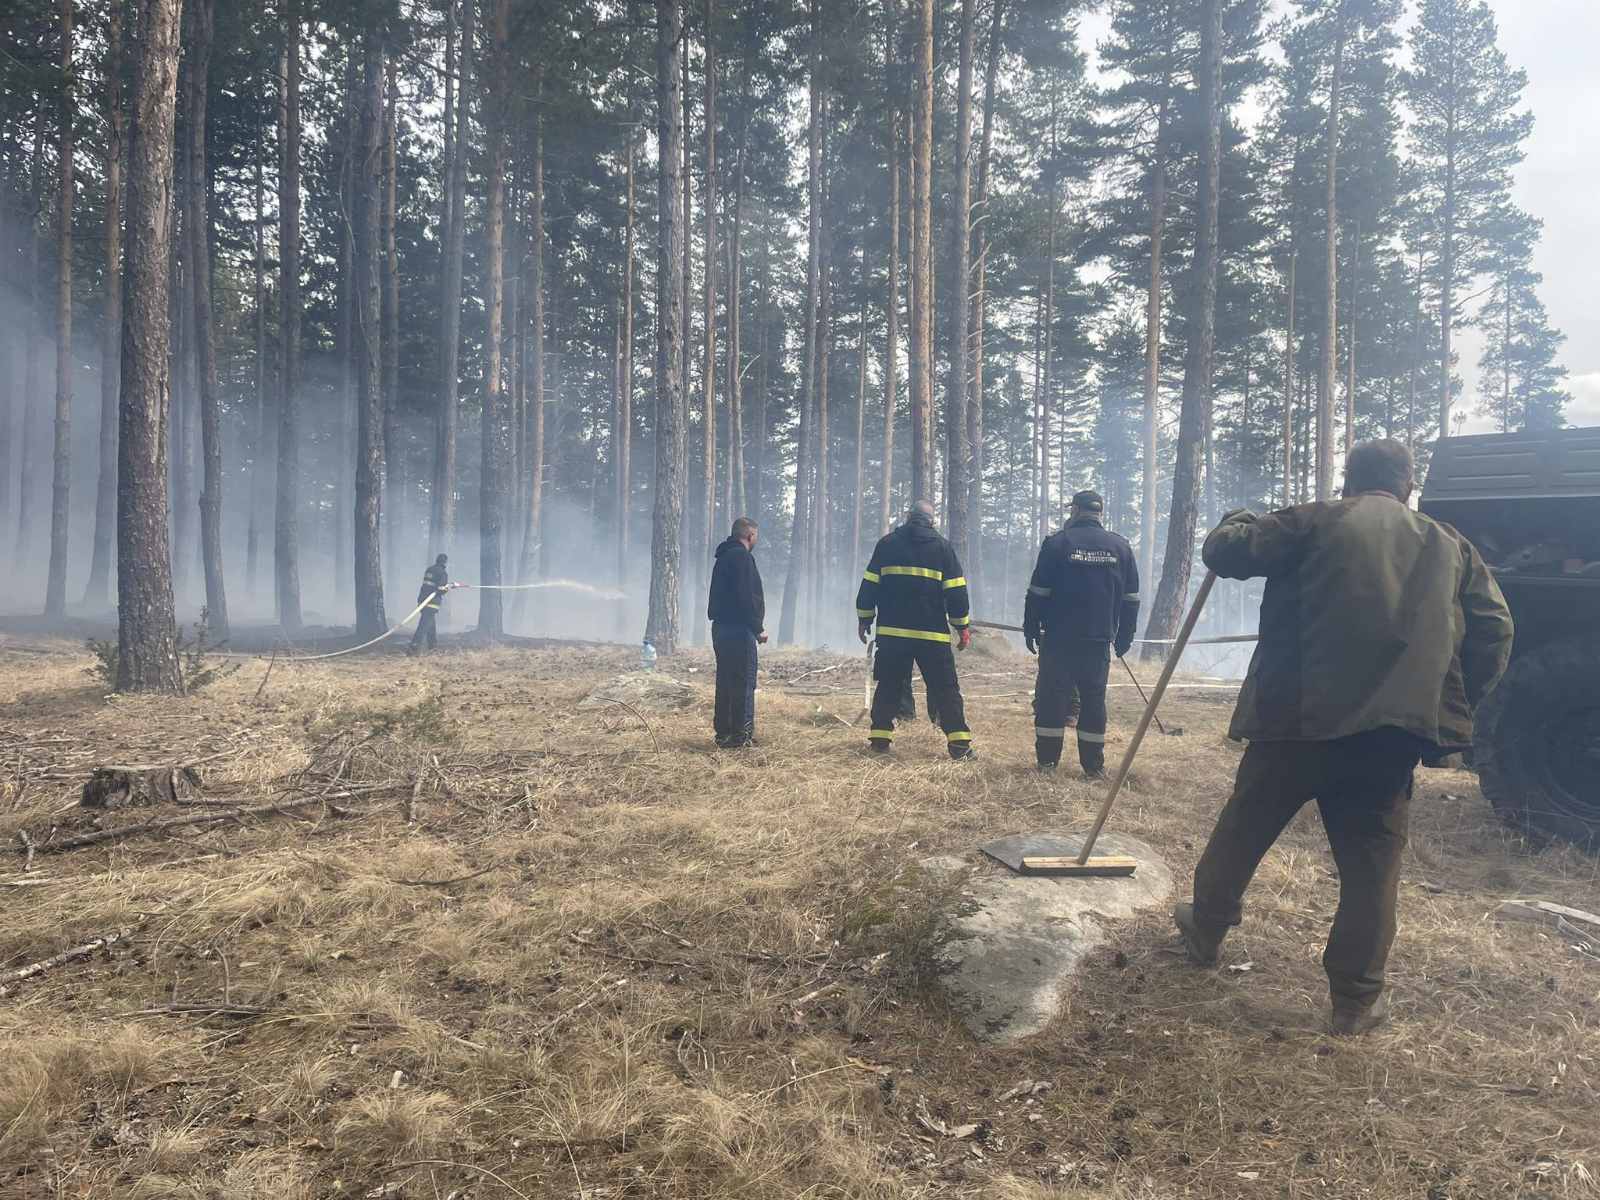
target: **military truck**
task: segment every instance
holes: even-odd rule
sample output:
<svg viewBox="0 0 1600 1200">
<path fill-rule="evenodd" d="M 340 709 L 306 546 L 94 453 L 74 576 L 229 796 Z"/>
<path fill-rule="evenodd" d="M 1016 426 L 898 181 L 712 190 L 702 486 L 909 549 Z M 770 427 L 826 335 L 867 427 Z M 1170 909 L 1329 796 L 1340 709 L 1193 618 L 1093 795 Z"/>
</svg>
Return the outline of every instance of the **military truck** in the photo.
<svg viewBox="0 0 1600 1200">
<path fill-rule="evenodd" d="M 1421 499 L 1421 511 L 1456 528 L 1474 543 L 1495 574 L 1514 615 L 1516 631 L 1512 662 L 1503 680 L 1478 710 L 1472 760 L 1485 795 L 1502 818 L 1531 836 L 1564 839 L 1600 852 L 1600 427 L 1552 431 L 1445 438 L 1435 444 Z"/>
</svg>

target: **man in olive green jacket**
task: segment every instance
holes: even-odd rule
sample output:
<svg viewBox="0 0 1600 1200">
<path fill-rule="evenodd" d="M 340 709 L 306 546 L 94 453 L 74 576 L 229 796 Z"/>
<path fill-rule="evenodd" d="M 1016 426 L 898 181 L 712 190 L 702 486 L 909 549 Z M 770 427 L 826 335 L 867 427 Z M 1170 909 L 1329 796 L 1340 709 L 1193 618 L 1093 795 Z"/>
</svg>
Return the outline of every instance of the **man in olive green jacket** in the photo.
<svg viewBox="0 0 1600 1200">
<path fill-rule="evenodd" d="M 1504 598 L 1474 547 L 1453 530 L 1407 507 L 1414 486 L 1412 457 L 1402 444 L 1389 440 L 1360 444 L 1348 455 L 1343 500 L 1302 505 L 1261 517 L 1242 511 L 1228 515 L 1204 544 L 1203 561 L 1222 578 L 1265 578 L 1259 642 L 1233 716 L 1231 735 L 1249 741 L 1232 793 L 1196 870 L 1193 904 L 1180 904 L 1174 914 L 1191 961 L 1214 966 L 1227 930 L 1240 922 L 1242 897 L 1260 860 L 1304 804 L 1316 799 L 1340 874 L 1341 898 L 1323 960 L 1330 982 L 1334 1033 L 1357 1034 L 1381 1024 L 1388 1014 L 1383 971 L 1395 932 L 1395 907 L 1415 768 L 1421 758 L 1470 746 L 1473 709 L 1498 680 L 1509 658 L 1514 628 Z"/>
</svg>

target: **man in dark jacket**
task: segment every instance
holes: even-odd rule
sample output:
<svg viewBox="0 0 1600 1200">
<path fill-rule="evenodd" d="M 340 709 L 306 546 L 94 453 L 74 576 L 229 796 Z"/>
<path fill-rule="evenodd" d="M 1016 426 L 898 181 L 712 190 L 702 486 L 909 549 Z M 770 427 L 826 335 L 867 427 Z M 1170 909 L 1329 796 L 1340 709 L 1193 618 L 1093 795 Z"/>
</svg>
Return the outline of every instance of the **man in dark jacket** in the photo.
<svg viewBox="0 0 1600 1200">
<path fill-rule="evenodd" d="M 447 570 L 447 555 L 441 552 L 425 572 L 415 603 L 423 605 L 409 650 L 410 655 L 415 656 L 424 649 L 431 651 L 436 648 L 437 640 L 436 621 L 445 593 L 451 588 Z"/>
<path fill-rule="evenodd" d="M 947 737 L 949 754 L 954 760 L 971 757 L 972 748 L 952 650 L 952 629 L 958 630 L 960 648 L 967 649 L 971 639 L 968 587 L 954 549 L 933 527 L 933 508 L 921 500 L 909 511 L 905 523 L 881 539 L 873 552 L 856 597 L 859 635 L 864 644 L 877 620 L 876 688 L 871 709 L 870 747 L 876 752 L 887 752 L 893 744 L 895 721 L 914 666 L 920 668 L 928 689 L 930 706 Z"/>
<path fill-rule="evenodd" d="M 1040 655 L 1034 700 L 1036 755 L 1040 769 L 1054 770 L 1059 763 L 1074 701 L 1078 700 L 1077 741 L 1080 764 L 1089 778 L 1103 778 L 1107 719 L 1106 696 L 1111 649 L 1121 658 L 1131 646 L 1140 605 L 1138 568 L 1128 541 L 1102 527 L 1103 499 L 1094 491 L 1081 491 L 1073 497 L 1066 526 L 1043 542 L 1025 600 L 1024 632 L 1027 649 Z"/>
<path fill-rule="evenodd" d="M 758 669 L 758 645 L 768 641 L 764 629 L 765 604 L 761 576 L 752 552 L 759 538 L 756 522 L 742 516 L 733 523 L 730 537 L 718 546 L 709 589 L 708 617 L 712 623 L 712 639 L 716 660 L 715 737 L 719 748 L 738 749 L 754 745 L 755 694 Z"/>
<path fill-rule="evenodd" d="M 1386 440 L 1357 445 L 1348 456 L 1342 500 L 1302 505 L 1258 518 L 1245 511 L 1229 514 L 1204 543 L 1203 561 L 1222 578 L 1265 578 L 1258 644 L 1233 717 L 1231 736 L 1249 741 L 1233 790 L 1195 872 L 1194 900 L 1173 913 L 1191 962 L 1215 966 L 1226 930 L 1240 922 L 1242 898 L 1259 862 L 1304 804 L 1317 801 L 1340 877 L 1340 900 L 1322 961 L 1330 981 L 1333 1033 L 1357 1035 L 1384 1023 L 1389 1012 L 1383 972 L 1396 930 L 1396 899 L 1415 768 L 1423 755 L 1470 746 L 1473 709 L 1497 682 L 1509 659 L 1514 627 L 1504 598 L 1475 548 L 1455 531 L 1407 507 L 1414 486 L 1412 456 L 1402 443 Z"/>
</svg>

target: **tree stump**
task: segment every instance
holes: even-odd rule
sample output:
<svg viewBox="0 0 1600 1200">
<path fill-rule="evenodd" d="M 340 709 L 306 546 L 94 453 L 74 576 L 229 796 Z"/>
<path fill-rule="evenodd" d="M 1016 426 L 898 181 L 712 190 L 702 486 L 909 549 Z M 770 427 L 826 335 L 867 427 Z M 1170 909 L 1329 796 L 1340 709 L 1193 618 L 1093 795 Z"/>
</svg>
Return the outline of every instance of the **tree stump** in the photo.
<svg viewBox="0 0 1600 1200">
<path fill-rule="evenodd" d="M 175 766 L 154 768 L 110 766 L 95 768 L 84 785 L 80 802 L 82 807 L 108 809 L 131 807 L 144 807 L 183 802 L 199 791 L 201 782 L 199 773 L 190 766 Z"/>
</svg>

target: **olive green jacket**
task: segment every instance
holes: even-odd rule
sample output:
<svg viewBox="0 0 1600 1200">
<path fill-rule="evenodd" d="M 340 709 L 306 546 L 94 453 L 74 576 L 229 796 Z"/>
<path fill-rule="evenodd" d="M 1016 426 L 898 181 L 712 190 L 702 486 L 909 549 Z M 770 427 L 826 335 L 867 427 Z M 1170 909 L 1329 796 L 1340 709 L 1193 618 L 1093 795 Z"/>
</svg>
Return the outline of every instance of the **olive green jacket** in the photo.
<svg viewBox="0 0 1600 1200">
<path fill-rule="evenodd" d="M 1233 717 L 1232 736 L 1252 740 L 1331 740 L 1386 726 L 1401 727 L 1448 752 L 1472 744 L 1472 711 L 1506 669 L 1513 637 L 1513 623 L 1503 595 L 1475 548 L 1453 529 L 1412 510 L 1388 493 L 1372 492 L 1337 501 L 1306 504 L 1259 517 L 1247 512 L 1229 515 L 1207 538 L 1202 553 L 1206 565 L 1224 579 L 1266 578 L 1258 644 Z"/>
</svg>

